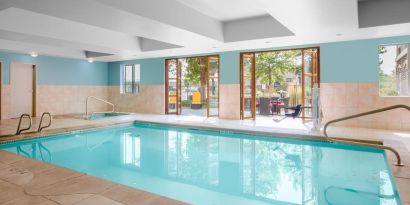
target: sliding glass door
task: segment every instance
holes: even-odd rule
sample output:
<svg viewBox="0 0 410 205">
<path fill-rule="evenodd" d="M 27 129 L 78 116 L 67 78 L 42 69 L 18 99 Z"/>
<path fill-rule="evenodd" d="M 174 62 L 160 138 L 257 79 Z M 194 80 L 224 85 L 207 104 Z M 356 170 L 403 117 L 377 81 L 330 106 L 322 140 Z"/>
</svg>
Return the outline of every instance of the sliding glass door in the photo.
<svg viewBox="0 0 410 205">
<path fill-rule="evenodd" d="M 300 117 L 311 117 L 312 99 L 312 90 L 315 84 L 319 85 L 320 80 L 319 69 L 319 48 L 303 48 L 299 49 L 294 49 L 271 51 L 253 52 L 241 53 L 240 59 L 241 97 L 241 119 L 253 119 L 257 116 L 282 115 L 286 112 L 284 108 L 300 105 L 303 107 Z"/>
<path fill-rule="evenodd" d="M 204 56 L 200 57 L 193 57 L 173 59 L 167 59 L 165 62 L 166 84 L 166 114 L 170 114 L 200 116 L 213 117 L 219 115 L 219 56 Z"/>
</svg>

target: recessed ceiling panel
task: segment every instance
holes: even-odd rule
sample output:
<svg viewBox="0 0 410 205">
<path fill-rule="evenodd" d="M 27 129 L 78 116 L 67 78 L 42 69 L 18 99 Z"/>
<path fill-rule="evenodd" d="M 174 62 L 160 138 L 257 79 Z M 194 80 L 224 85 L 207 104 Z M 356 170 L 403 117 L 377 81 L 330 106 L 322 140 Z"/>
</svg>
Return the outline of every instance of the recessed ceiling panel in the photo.
<svg viewBox="0 0 410 205">
<path fill-rule="evenodd" d="M 224 36 L 225 42 L 230 42 L 251 40 L 269 38 L 286 36 L 290 36 L 294 35 L 293 33 L 270 15 L 266 15 L 264 16 L 254 17 L 250 18 L 230 21 L 224 22 Z"/>
<path fill-rule="evenodd" d="M 111 56 L 115 54 L 104 53 L 92 51 L 86 51 L 84 52 L 87 59 L 88 58 L 96 58 L 98 57 Z"/>
<path fill-rule="evenodd" d="M 196 10 L 216 19 L 222 21 L 228 21 L 237 19 L 246 18 L 263 15 L 268 13 L 259 6 L 256 1 L 248 0 L 177 0 L 177 1 L 186 5 Z"/>
<path fill-rule="evenodd" d="M 180 48 L 184 46 L 182 46 L 176 45 L 164 42 L 146 38 L 140 37 L 139 36 L 141 51 L 145 52 L 148 51 L 164 50 L 167 49 Z"/>
<path fill-rule="evenodd" d="M 359 26 L 361 28 L 381 26 L 406 23 L 410 23 L 410 0 L 359 0 L 358 4 L 358 8 Z"/>
</svg>

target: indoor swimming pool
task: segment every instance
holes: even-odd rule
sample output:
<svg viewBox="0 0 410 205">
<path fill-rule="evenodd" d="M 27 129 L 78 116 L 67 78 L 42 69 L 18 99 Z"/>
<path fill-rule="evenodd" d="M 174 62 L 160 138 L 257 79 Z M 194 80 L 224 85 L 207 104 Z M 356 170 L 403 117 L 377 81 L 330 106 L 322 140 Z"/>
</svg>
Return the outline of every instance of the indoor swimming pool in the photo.
<svg viewBox="0 0 410 205">
<path fill-rule="evenodd" d="M 137 124 L 102 128 L 93 130 L 79 131 L 34 139 L 0 144 L 1 149 L 48 163 L 72 169 L 115 182 L 192 204 L 216 205 L 223 204 L 286 204 L 373 205 L 377 204 L 390 205 L 401 205 L 398 193 L 383 150 L 350 145 L 334 144 L 319 141 L 295 139 L 229 132 L 182 128 L 162 125 L 135 123 Z"/>
</svg>

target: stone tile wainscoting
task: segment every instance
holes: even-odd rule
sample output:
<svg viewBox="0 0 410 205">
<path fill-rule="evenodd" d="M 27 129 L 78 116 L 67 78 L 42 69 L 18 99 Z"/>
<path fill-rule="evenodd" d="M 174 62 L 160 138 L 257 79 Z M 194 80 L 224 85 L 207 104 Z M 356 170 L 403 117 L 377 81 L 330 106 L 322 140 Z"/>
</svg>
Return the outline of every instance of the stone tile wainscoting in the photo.
<svg viewBox="0 0 410 205">
<path fill-rule="evenodd" d="M 321 83 L 321 102 L 324 122 L 341 117 L 380 108 L 399 104 L 410 105 L 410 97 L 380 97 L 378 85 L 377 83 Z M 410 113 L 402 109 L 398 109 L 350 120 L 338 123 L 339 125 L 357 127 L 382 129 L 386 129 L 410 131 Z"/>
<path fill-rule="evenodd" d="M 221 84 L 220 86 L 219 84 L 220 94 L 219 115 L 220 119 L 228 119 L 239 120 L 240 118 L 240 85 L 238 84 Z"/>
<path fill-rule="evenodd" d="M 108 99 L 108 86 L 85 86 L 41 85 L 37 85 L 36 94 L 36 110 L 38 117 L 43 112 L 49 112 L 53 115 L 80 113 L 85 113 L 85 105 L 87 96 L 91 95 L 100 98 L 104 99 Z M 1 119 L 7 119 L 11 117 L 10 114 L 11 104 L 10 85 L 2 85 L 2 97 L 1 108 L 2 114 Z M 110 108 L 106 104 L 94 100 L 89 103 L 90 112 L 97 111 L 104 111 Z"/>
<path fill-rule="evenodd" d="M 10 85 L 5 85 L 4 83 L 1 87 L 1 119 L 8 119 L 10 115 L 11 102 L 10 89 L 11 91 Z"/>
<path fill-rule="evenodd" d="M 109 86 L 109 94 L 108 98 L 110 102 L 114 103 L 116 106 L 116 111 L 123 112 L 130 112 L 150 114 L 165 114 L 165 85 L 140 85 L 140 92 L 137 94 L 120 94 L 120 86 Z"/>
</svg>

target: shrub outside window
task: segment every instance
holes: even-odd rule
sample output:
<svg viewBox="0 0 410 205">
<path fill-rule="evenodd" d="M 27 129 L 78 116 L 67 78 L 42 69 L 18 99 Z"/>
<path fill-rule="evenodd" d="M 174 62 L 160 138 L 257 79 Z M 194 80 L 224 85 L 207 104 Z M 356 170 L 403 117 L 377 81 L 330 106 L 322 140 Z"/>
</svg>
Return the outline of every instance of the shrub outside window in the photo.
<svg viewBox="0 0 410 205">
<path fill-rule="evenodd" d="M 410 60 L 409 55 L 409 44 L 398 44 L 394 45 L 383 45 L 379 46 L 379 96 L 384 97 L 400 96 L 402 97 L 406 96 L 410 96 L 410 77 L 409 64 Z"/>
</svg>

